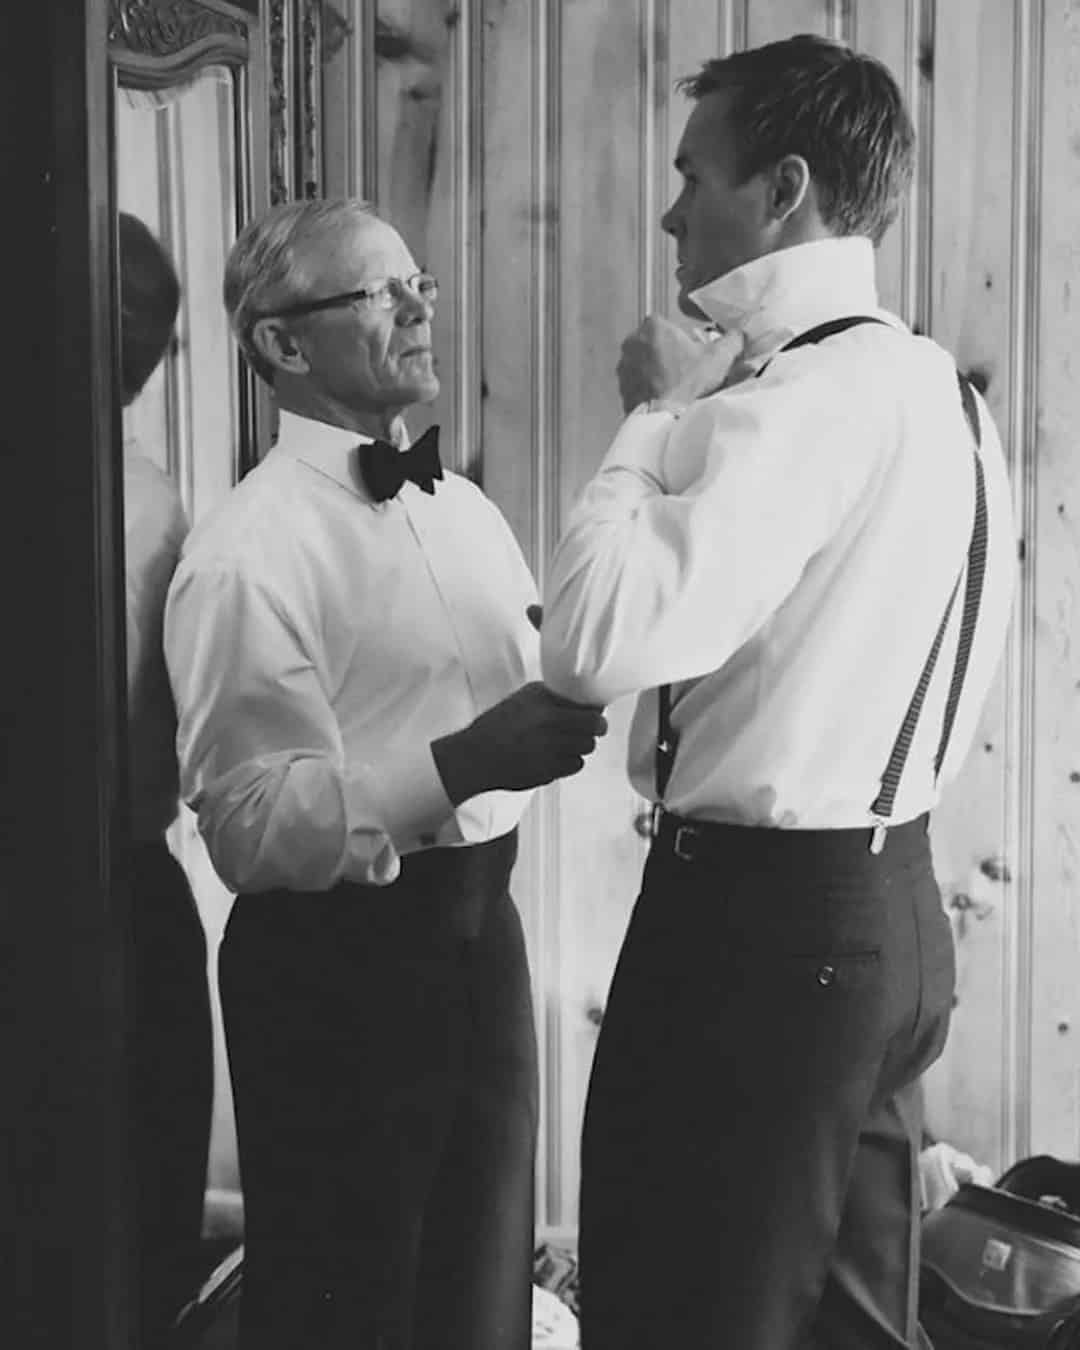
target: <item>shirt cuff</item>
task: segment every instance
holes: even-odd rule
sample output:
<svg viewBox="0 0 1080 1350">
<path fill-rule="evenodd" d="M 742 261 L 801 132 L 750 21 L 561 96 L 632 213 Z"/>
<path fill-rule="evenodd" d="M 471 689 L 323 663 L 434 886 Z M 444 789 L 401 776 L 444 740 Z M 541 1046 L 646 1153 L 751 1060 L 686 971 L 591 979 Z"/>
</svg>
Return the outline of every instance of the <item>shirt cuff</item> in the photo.
<svg viewBox="0 0 1080 1350">
<path fill-rule="evenodd" d="M 651 411 L 647 404 L 642 404 L 624 420 L 601 464 L 601 471 L 610 468 L 627 468 L 646 474 L 660 487 L 663 483 L 661 465 L 668 438 L 676 420 L 675 413 L 668 411 Z"/>
<path fill-rule="evenodd" d="M 453 817 L 455 809 L 446 793 L 429 744 L 401 748 L 379 762 L 377 772 L 372 765 L 360 764 L 347 770 L 345 776 L 345 802 L 350 831 L 356 826 L 370 830 L 370 807 L 375 806 L 379 822 L 399 855 L 434 845 Z M 360 810 L 353 810 L 354 798 Z"/>
</svg>

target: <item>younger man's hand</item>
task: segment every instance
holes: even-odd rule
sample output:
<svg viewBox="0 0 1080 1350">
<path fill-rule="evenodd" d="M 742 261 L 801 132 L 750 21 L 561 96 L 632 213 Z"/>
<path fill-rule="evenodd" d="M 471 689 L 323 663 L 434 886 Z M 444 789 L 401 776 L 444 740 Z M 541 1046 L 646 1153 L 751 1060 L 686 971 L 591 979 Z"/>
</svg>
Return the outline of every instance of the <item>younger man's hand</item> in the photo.
<svg viewBox="0 0 1080 1350">
<path fill-rule="evenodd" d="M 641 403 L 665 396 L 681 381 L 702 354 L 702 343 L 681 327 L 659 315 L 651 314 L 623 341 L 616 372 L 624 411 L 628 413 Z"/>
</svg>

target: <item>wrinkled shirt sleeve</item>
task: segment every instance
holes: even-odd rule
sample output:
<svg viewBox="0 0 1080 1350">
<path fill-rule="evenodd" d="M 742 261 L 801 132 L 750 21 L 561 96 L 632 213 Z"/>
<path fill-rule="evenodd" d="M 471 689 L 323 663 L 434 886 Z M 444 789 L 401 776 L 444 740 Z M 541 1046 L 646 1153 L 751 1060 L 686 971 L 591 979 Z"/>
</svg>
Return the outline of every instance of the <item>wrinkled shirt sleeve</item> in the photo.
<svg viewBox="0 0 1080 1350">
<path fill-rule="evenodd" d="M 401 854 L 423 844 L 460 842 L 461 836 L 428 743 L 417 744 L 406 729 L 380 744 L 377 757 L 346 763 L 340 726 L 307 642 L 275 596 L 243 571 L 226 567 L 187 571 L 182 564 L 169 595 L 165 635 L 166 655 L 179 715 L 177 740 L 183 798 L 194 809 L 213 864 L 226 885 L 238 893 L 270 889 L 325 890 L 341 879 L 386 885 L 399 875 Z"/>
<path fill-rule="evenodd" d="M 855 427 L 834 404 L 824 408 L 821 376 L 801 379 L 789 370 L 779 389 L 768 378 L 747 382 L 697 403 L 680 416 L 638 409 L 625 420 L 600 467 L 573 510 L 553 559 L 547 584 L 542 639 L 544 680 L 556 691 L 576 700 L 599 704 L 667 682 L 695 678 L 721 667 L 791 594 L 809 560 L 833 536 L 846 510 L 874 473 L 876 458 L 865 450 Z"/>
</svg>

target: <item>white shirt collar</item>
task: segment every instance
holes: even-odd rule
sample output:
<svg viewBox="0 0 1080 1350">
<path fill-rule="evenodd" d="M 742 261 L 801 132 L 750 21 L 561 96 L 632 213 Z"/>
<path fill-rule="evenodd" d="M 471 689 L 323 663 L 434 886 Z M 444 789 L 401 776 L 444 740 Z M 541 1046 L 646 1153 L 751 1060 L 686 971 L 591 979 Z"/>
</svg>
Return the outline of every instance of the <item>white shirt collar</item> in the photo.
<svg viewBox="0 0 1080 1350">
<path fill-rule="evenodd" d="M 287 411 L 280 410 L 278 436 L 272 454 L 301 461 L 317 472 L 333 480 L 355 495 L 370 503 L 371 499 L 359 471 L 358 458 L 355 452 L 358 446 L 372 443 L 373 438 L 357 431 L 333 425 Z"/>
<path fill-rule="evenodd" d="M 745 358 L 754 364 L 766 360 L 794 336 L 828 320 L 846 315 L 879 313 L 874 267 L 874 247 L 869 239 L 856 235 L 812 241 L 763 255 L 690 293 L 690 298 L 720 329 L 742 331 L 746 340 Z"/>
</svg>

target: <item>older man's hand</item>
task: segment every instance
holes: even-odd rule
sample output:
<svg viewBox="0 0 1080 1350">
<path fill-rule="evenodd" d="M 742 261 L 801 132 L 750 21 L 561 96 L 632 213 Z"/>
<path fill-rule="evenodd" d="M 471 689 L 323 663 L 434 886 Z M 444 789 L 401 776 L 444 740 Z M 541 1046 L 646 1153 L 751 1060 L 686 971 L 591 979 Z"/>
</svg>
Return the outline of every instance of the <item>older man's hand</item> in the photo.
<svg viewBox="0 0 1080 1350">
<path fill-rule="evenodd" d="M 642 402 L 651 401 L 672 411 L 680 411 L 698 398 L 705 397 L 721 388 L 734 362 L 743 349 L 743 335 L 734 332 L 704 339 L 691 335 L 674 323 L 658 315 L 650 315 L 623 341 L 617 374 L 624 411 L 628 412 Z"/>
<path fill-rule="evenodd" d="M 549 690 L 541 681 L 530 682 L 476 718 L 467 728 L 432 742 L 432 752 L 449 799 L 456 804 L 485 791 L 497 789 L 524 790 L 578 773 L 600 737 L 607 733 L 607 722 L 599 708 L 574 703 Z"/>
</svg>

